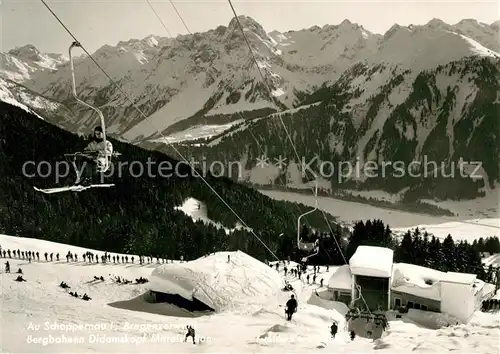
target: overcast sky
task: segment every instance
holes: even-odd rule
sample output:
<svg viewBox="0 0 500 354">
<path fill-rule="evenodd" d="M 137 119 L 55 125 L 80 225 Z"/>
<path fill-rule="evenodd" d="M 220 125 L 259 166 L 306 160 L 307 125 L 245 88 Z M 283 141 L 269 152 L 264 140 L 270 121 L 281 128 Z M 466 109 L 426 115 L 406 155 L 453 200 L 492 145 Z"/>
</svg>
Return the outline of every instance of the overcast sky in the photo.
<svg viewBox="0 0 500 354">
<path fill-rule="evenodd" d="M 406 0 L 392 1 L 354 0 L 342 1 L 234 0 L 233 4 L 238 15 L 249 15 L 262 25 L 266 31 L 276 30 L 283 31 L 306 28 L 316 25 L 338 24 L 346 18 L 361 25 L 371 32 L 384 33 L 395 23 L 402 25 L 423 24 L 434 18 L 439 18 L 451 25 L 465 18 L 471 18 L 490 24 L 500 18 L 500 6 L 498 0 L 474 1 L 412 1 Z M 93 52 L 104 44 L 116 45 L 119 41 L 145 37 L 151 34 L 162 36 L 167 35 L 165 30 L 145 0 L 46 0 L 53 10 L 89 51 Z M 66 53 L 72 39 L 43 4 L 40 0 L 0 0 L 0 11 L 2 23 L 0 51 L 7 51 L 17 46 L 32 44 L 44 52 Z M 177 8 L 191 32 L 205 31 L 220 25 L 227 25 L 233 16 L 227 0 L 174 0 Z M 170 32 L 174 35 L 188 33 L 168 0 L 149 0 Z"/>
</svg>

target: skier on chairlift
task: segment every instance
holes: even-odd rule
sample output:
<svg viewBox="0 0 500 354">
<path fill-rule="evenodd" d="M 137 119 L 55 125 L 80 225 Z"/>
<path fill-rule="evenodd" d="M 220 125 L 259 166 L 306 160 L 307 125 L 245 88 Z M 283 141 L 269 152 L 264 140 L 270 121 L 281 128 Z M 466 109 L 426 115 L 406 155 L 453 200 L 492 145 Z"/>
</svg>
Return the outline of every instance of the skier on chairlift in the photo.
<svg viewBox="0 0 500 354">
<path fill-rule="evenodd" d="M 113 148 L 112 143 L 108 140 L 104 140 L 102 127 L 98 126 L 94 129 L 94 133 L 90 142 L 84 150 L 84 155 L 77 155 L 76 158 L 80 164 L 79 169 L 83 168 L 82 174 L 79 181 L 76 182 L 77 185 L 91 185 L 95 176 L 105 172 L 109 169 L 112 153 L 113 155 Z"/>
<path fill-rule="evenodd" d="M 91 109 L 99 115 L 100 121 L 100 125 L 94 129 L 94 135 L 90 143 L 83 152 L 79 152 L 72 154 L 65 154 L 66 158 L 71 157 L 71 162 L 76 174 L 76 180 L 73 186 L 57 188 L 42 189 L 34 187 L 37 191 L 49 194 L 72 190 L 73 191 L 79 191 L 87 189 L 91 187 L 111 187 L 115 184 L 103 184 L 103 173 L 107 171 L 111 166 L 111 157 L 121 155 L 113 151 L 112 143 L 106 139 L 106 125 L 104 116 L 101 110 L 82 100 L 77 96 L 74 65 L 72 51 L 74 48 L 81 47 L 80 43 L 75 41 L 69 46 L 69 54 L 72 85 L 72 97 L 79 103 L 89 109 Z M 92 184 L 94 176 L 98 176 L 101 183 Z"/>
</svg>

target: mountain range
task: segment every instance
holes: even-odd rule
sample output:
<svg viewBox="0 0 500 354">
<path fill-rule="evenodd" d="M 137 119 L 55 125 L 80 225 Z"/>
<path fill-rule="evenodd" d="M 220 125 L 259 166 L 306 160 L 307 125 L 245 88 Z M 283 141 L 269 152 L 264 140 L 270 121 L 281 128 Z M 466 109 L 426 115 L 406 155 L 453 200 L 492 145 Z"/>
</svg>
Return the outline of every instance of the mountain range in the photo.
<svg viewBox="0 0 500 354">
<path fill-rule="evenodd" d="M 316 159 L 310 170 L 320 173 L 326 162 L 356 161 L 362 166 L 367 162 L 401 161 L 406 164 L 426 158 L 437 162 L 436 177 L 409 177 L 352 175 L 339 182 L 339 172 L 335 171 L 320 180 L 324 190 L 379 188 L 393 193 L 402 192 L 402 199 L 411 202 L 421 198 L 457 199 L 472 198 L 491 191 L 500 180 L 499 106 L 500 78 L 500 45 L 498 39 L 500 21 L 488 25 L 469 18 L 451 26 L 435 18 L 425 25 L 393 26 L 383 35 L 369 32 L 361 26 L 346 20 L 338 25 L 316 26 L 298 31 L 268 32 L 251 17 L 239 16 L 253 51 L 252 58 L 236 20 L 207 32 L 168 38 L 154 36 L 103 46 L 92 55 L 95 59 L 148 118 L 144 118 L 88 57 L 82 56 L 75 60 L 77 90 L 84 99 L 100 107 L 106 116 L 109 132 L 123 139 L 148 148 L 172 152 L 165 144 L 164 136 L 180 151 L 200 161 L 240 161 L 245 170 L 237 176 L 238 180 L 258 184 L 283 185 L 294 188 L 305 188 L 310 180 L 297 158 Z M 0 55 L 3 65 L 0 71 L 0 99 L 18 104 L 50 122 L 72 131 L 85 131 L 97 123 L 97 116 L 76 104 L 70 93 L 71 82 L 68 59 L 61 55 L 40 53 L 35 47 L 28 45 Z M 459 159 L 481 163 L 481 178 L 442 176 L 444 170 L 454 170 Z M 287 166 L 262 168 L 256 164 L 262 155 L 274 159 L 283 156 L 287 158 Z M 294 143 L 292 147 L 284 123 Z"/>
</svg>

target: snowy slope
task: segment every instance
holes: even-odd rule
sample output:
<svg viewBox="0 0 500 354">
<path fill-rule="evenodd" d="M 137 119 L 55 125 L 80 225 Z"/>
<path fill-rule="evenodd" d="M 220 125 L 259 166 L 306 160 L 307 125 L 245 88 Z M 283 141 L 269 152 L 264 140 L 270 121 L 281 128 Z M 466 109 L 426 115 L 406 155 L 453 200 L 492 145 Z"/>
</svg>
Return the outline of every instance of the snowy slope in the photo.
<svg viewBox="0 0 500 354">
<path fill-rule="evenodd" d="M 19 87 L 15 83 L 0 78 L 0 101 L 19 107 L 29 113 L 34 114 L 40 118 L 43 119 L 43 118 L 23 103 L 20 102 L 25 102 L 29 100 L 25 100 L 18 100 L 16 96 L 13 91 Z M 37 103 L 42 103 L 39 101 L 35 101 Z M 22 97 L 26 99 L 26 96 Z"/>
<path fill-rule="evenodd" d="M 491 163 L 483 151 L 488 146 L 484 142 L 490 140 L 495 147 L 498 142 L 494 131 L 488 128 L 494 121 L 494 114 L 498 99 L 492 92 L 498 92 L 498 76 L 500 55 L 476 41 L 460 33 L 454 27 L 435 20 L 423 26 L 394 27 L 384 35 L 373 53 L 342 71 L 332 85 L 323 88 L 307 98 L 305 103 L 318 102 L 322 104 L 283 112 L 280 116 L 286 123 L 295 147 L 306 154 L 303 158 L 310 161 L 316 156 L 328 156 L 326 163 L 339 159 L 360 166 L 359 172 L 342 179 L 343 183 L 356 181 L 367 191 L 385 184 L 369 176 L 363 171 L 373 172 L 365 163 L 377 164 L 377 177 L 385 171 L 382 162 L 401 161 L 407 166 L 414 160 L 421 162 L 424 158 L 434 161 L 438 167 L 432 173 L 440 175 L 446 170 L 454 169 L 460 156 L 467 156 L 473 151 L 475 161 L 482 161 L 485 169 L 481 174 L 487 195 L 499 179 L 496 167 L 499 157 L 493 156 Z M 200 158 L 209 155 L 213 161 L 228 159 L 246 162 L 245 179 L 255 184 L 270 185 L 281 174 L 289 176 L 296 173 L 292 159 L 297 159 L 286 146 L 288 138 L 276 113 L 242 125 L 235 131 L 229 131 L 209 144 L 210 149 L 202 148 L 189 150 Z M 285 154 L 288 162 L 283 171 L 273 167 L 264 170 L 257 165 L 257 158 L 266 151 L 271 161 Z M 446 191 L 425 186 L 421 190 L 429 191 L 422 198 L 446 199 L 460 196 L 460 188 Z M 402 197 L 410 188 L 416 189 L 430 180 L 414 182 L 408 178 L 408 183 L 401 185 Z M 306 189 L 306 185 L 295 179 L 287 186 Z M 274 34 L 276 40 L 291 45 L 290 40 L 283 39 L 287 34 Z M 325 169 L 315 168 L 317 173 L 328 174 L 329 167 L 324 165 Z"/>
<path fill-rule="evenodd" d="M 163 138 L 148 140 L 148 142 L 155 143 L 161 143 L 165 144 L 165 138 L 168 143 L 177 143 L 194 140 L 201 139 L 208 139 L 217 135 L 221 134 L 235 125 L 241 124 L 245 120 L 237 120 L 227 124 L 219 125 L 200 125 L 191 127 L 179 132 L 174 133 Z"/>
<path fill-rule="evenodd" d="M 452 235 L 453 239 L 457 241 L 464 240 L 468 241 L 470 243 L 482 237 L 484 238 L 494 236 L 499 236 L 500 222 L 500 218 L 493 218 L 489 219 L 479 219 L 467 220 L 464 222 L 453 221 L 430 225 L 417 225 L 407 228 L 399 228 L 392 230 L 396 233 L 402 234 L 409 230 L 413 230 L 418 227 L 422 232 L 426 231 L 430 234 L 434 235 L 439 238 L 444 239 L 450 234 Z"/>
<path fill-rule="evenodd" d="M 341 187 L 353 188 L 353 181 L 359 182 L 362 189 L 369 190 L 382 187 L 389 189 L 390 182 L 381 183 L 380 178 L 370 178 L 366 172 L 379 177 L 385 173 L 386 179 L 398 179 L 384 168 L 392 162 L 401 161 L 407 169 L 411 161 L 419 161 L 424 167 L 424 160 L 435 162 L 436 170 L 427 172 L 444 179 L 444 171 L 456 170 L 459 158 L 474 150 L 474 161 L 483 162 L 484 171 L 480 171 L 485 186 L 484 190 L 488 195 L 498 181 L 497 164 L 498 157 L 492 156 L 493 161 L 487 162 L 489 156 L 481 152 L 487 148 L 485 141 L 491 139 L 493 146 L 498 143 L 495 131 L 487 128 L 490 124 L 494 124 L 495 101 L 499 99 L 487 92 L 498 91 L 498 66 L 495 60 L 489 57 L 472 57 L 449 63 L 420 73 L 396 64 L 390 66 L 359 64 L 344 72 L 338 82 L 317 95 L 322 104 L 289 114 L 282 115 L 298 151 L 304 151 L 302 158 L 310 162 L 317 156 L 328 156 L 325 162 L 314 168 L 317 174 L 331 176 L 329 163 L 338 160 L 351 162 L 352 166 L 358 166 L 342 179 L 334 175 L 333 180 L 352 184 Z M 225 134 L 226 139 L 219 139 L 210 144 L 210 149 L 193 149 L 198 158 L 209 155 L 213 159 L 227 159 L 228 154 L 233 161 L 248 158 L 249 181 L 258 184 L 270 185 L 280 172 L 289 176 L 295 172 L 291 160 L 297 158 L 287 148 L 288 140 L 279 119 L 267 117 L 240 127 L 236 131 Z M 266 150 L 271 161 L 282 156 L 288 159 L 284 171 L 265 171 L 257 166 L 257 158 Z M 444 200 L 453 196 L 460 199 L 460 188 L 433 189 L 428 185 L 421 189 L 428 192 L 422 199 L 434 198 Z M 411 189 L 418 189 L 420 184 L 430 184 L 430 179 L 412 179 L 406 178 L 403 185 L 400 179 L 398 184 L 404 192 L 401 197 Z M 295 182 L 297 188 L 305 189 L 308 187 Z M 365 163 L 369 162 L 377 167 L 375 171 Z M 439 181 L 443 186 L 448 187 L 444 181 Z"/>
<path fill-rule="evenodd" d="M 482 262 L 487 266 L 493 265 L 491 266 L 495 267 L 500 267 L 500 253 L 499 253 L 483 258 Z"/>
<path fill-rule="evenodd" d="M 182 205 L 175 208 L 175 210 L 179 210 L 192 218 L 194 222 L 198 221 L 202 221 L 206 224 L 210 224 L 218 228 L 222 228 L 226 231 L 227 235 L 235 230 L 246 228 L 238 222 L 236 226 L 231 229 L 225 228 L 222 224 L 215 222 L 207 217 L 207 209 L 206 205 L 202 202 L 193 198 L 189 198 L 184 201 Z"/>
<path fill-rule="evenodd" d="M 357 337 L 352 343 L 345 331 L 341 312 L 307 304 L 318 285 L 306 285 L 296 280 L 291 282 L 299 298 L 299 309 L 292 322 L 285 322 L 282 309 L 271 302 L 253 313 L 229 312 L 197 318 L 157 315 L 166 308 L 137 307 L 130 311 L 115 305 L 138 297 L 149 289 L 149 285 L 117 285 L 108 274 L 132 280 L 140 276 L 151 278 L 151 271 L 155 268 L 154 264 L 139 265 L 105 264 L 86 265 L 80 258 L 79 262 L 35 262 L 29 263 L 25 260 L 9 259 L 13 271 L 21 267 L 27 282 L 13 282 L 14 274 L 1 273 L 2 313 L 2 351 L 8 352 L 52 353 L 57 352 L 88 352 L 127 353 L 166 352 L 170 353 L 191 352 L 216 352 L 223 353 L 246 352 L 277 353 L 290 352 L 313 353 L 325 351 L 325 347 L 339 353 L 366 352 L 408 353 L 414 351 L 441 352 L 456 351 L 471 353 L 498 353 L 500 319 L 492 314 L 477 313 L 468 325 L 452 326 L 437 330 L 427 329 L 408 320 L 394 319 L 390 321 L 390 329 L 382 339 L 374 341 Z M 65 253 L 76 248 L 67 245 L 43 243 L 39 240 L 0 236 L 0 244 L 3 249 L 16 249 Z M 87 292 L 93 300 L 86 302 L 72 297 L 57 285 L 63 280 L 80 294 Z M 185 328 L 188 324 L 193 326 L 201 342 L 195 346 L 190 343 L 184 343 Z M 339 321 L 339 332 L 336 339 L 330 340 L 328 331 L 333 319 Z M 104 276 L 105 282 L 93 282 L 93 276 Z M 289 294 L 282 293 L 281 304 L 285 302 Z M 88 249 L 80 249 L 81 254 Z"/>
</svg>

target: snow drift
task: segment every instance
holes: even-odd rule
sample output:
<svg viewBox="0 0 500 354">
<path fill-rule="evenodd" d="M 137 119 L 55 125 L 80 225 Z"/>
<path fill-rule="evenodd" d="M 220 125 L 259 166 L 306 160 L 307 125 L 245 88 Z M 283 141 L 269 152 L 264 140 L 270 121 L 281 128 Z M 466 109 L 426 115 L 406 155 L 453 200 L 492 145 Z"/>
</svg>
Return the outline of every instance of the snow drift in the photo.
<svg viewBox="0 0 500 354">
<path fill-rule="evenodd" d="M 151 290 L 156 292 L 179 295 L 188 300 L 198 300 L 218 312 L 253 305 L 263 305 L 278 300 L 283 286 L 283 282 L 278 272 L 254 258 L 240 251 L 235 252 L 218 252 L 186 263 L 168 264 L 157 267 L 151 274 Z"/>
</svg>

